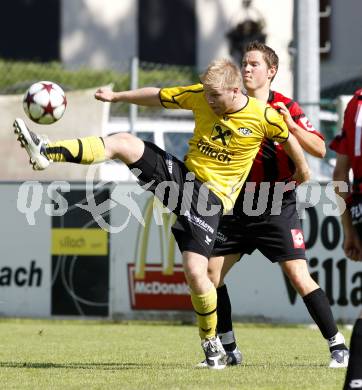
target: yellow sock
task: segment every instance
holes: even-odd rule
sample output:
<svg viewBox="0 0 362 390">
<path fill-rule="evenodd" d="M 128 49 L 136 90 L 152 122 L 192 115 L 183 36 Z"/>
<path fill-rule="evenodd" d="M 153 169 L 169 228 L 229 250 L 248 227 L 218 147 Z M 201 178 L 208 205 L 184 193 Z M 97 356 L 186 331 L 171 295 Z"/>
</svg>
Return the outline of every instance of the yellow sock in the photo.
<svg viewBox="0 0 362 390">
<path fill-rule="evenodd" d="M 55 162 L 69 162 L 81 164 L 90 164 L 96 162 L 101 162 L 105 160 L 105 147 L 102 138 L 94 136 L 89 137 L 60 141 L 48 144 L 45 151 L 47 157 Z"/>
<path fill-rule="evenodd" d="M 217 319 L 217 314 L 216 310 L 217 306 L 217 295 L 216 288 L 212 287 L 206 294 L 198 295 L 192 292 L 191 293 L 191 298 L 193 306 L 197 316 L 197 321 L 199 329 L 199 332 L 201 339 L 210 338 L 215 337 L 216 333 Z"/>
</svg>

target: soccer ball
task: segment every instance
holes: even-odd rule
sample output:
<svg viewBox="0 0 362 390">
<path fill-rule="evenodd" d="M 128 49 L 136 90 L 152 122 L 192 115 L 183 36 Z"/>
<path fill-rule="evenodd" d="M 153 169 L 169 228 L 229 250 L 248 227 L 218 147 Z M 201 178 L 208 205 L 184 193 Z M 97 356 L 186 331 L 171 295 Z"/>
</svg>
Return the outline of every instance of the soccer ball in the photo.
<svg viewBox="0 0 362 390">
<path fill-rule="evenodd" d="M 31 85 L 24 95 L 23 100 L 23 108 L 28 117 L 33 121 L 39 124 L 51 124 L 59 120 L 63 115 L 66 108 L 67 102 L 65 94 L 61 87 L 55 83 L 50 81 L 40 81 Z"/>
</svg>

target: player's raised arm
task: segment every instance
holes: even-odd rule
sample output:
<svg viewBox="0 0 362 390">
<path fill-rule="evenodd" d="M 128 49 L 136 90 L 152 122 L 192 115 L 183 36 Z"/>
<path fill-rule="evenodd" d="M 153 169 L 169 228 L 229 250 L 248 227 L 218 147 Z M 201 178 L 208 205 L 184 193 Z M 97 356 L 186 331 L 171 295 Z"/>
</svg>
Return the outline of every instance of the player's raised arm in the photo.
<svg viewBox="0 0 362 390">
<path fill-rule="evenodd" d="M 343 246 L 346 256 L 352 260 L 358 261 L 362 261 L 362 243 L 358 235 L 358 232 L 353 224 L 350 207 L 346 207 L 346 200 L 351 197 L 350 186 L 349 173 L 351 169 L 351 162 L 349 156 L 347 155 L 337 153 L 335 168 L 333 174 L 333 179 L 336 184 L 340 182 L 345 182 L 347 186 L 348 191 L 341 191 L 340 186 L 339 185 L 335 185 L 336 200 L 341 214 L 341 219 L 344 235 Z"/>
<path fill-rule="evenodd" d="M 133 90 L 121 91 L 117 92 L 113 91 L 109 88 L 100 88 L 96 91 L 95 96 L 96 99 L 105 102 L 121 102 L 135 104 L 145 106 L 153 106 L 158 107 L 162 106 L 160 101 L 159 94 L 160 89 L 155 87 L 146 87 Z"/>
<path fill-rule="evenodd" d="M 316 134 L 316 131 L 307 131 L 300 126 L 293 118 L 289 110 L 283 102 L 277 102 L 273 105 L 279 107 L 278 111 L 283 115 L 284 120 L 287 125 L 290 132 L 295 136 L 302 147 L 305 151 L 315 157 L 320 158 L 324 158 L 326 151 L 325 142 L 320 136 Z"/>
<path fill-rule="evenodd" d="M 309 180 L 311 175 L 309 167 L 305 158 L 303 150 L 295 136 L 289 131 L 288 127 L 281 114 L 271 107 L 266 107 L 265 112 L 265 117 L 267 125 L 266 128 L 266 136 L 271 139 L 278 142 L 282 146 L 284 150 L 294 163 L 296 169 L 293 177 L 297 182 L 301 183 Z"/>
<path fill-rule="evenodd" d="M 290 133 L 287 141 L 282 144 L 284 150 L 293 161 L 296 168 L 295 175 L 294 173 L 294 178 L 297 182 L 301 183 L 310 180 L 311 175 L 309 167 L 306 160 L 302 149 L 300 145 L 294 136 Z"/>
</svg>

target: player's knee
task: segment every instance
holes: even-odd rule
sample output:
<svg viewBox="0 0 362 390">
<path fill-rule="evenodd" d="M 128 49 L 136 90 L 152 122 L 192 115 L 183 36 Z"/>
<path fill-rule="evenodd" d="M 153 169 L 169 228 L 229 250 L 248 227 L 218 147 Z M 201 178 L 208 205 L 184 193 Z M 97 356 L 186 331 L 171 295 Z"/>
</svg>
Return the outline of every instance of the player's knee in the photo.
<svg viewBox="0 0 362 390">
<path fill-rule="evenodd" d="M 185 276 L 188 283 L 191 288 L 194 286 L 198 285 L 200 282 L 205 276 L 204 272 L 201 268 L 195 267 L 187 267 L 189 268 L 184 268 Z"/>
<path fill-rule="evenodd" d="M 316 287 L 316 283 L 311 277 L 306 264 L 306 260 L 292 260 L 286 262 L 282 264 L 283 271 L 285 272 L 293 286 L 303 295 Z"/>
<path fill-rule="evenodd" d="M 106 155 L 107 158 L 112 159 L 118 158 L 118 157 L 122 152 L 123 148 L 125 147 L 125 143 L 124 142 L 127 138 L 127 137 L 126 133 L 117 133 L 104 138 L 105 149 Z"/>
<path fill-rule="evenodd" d="M 305 278 L 303 278 L 297 273 L 296 273 L 293 272 L 288 274 L 288 277 L 292 285 L 299 291 L 303 289 L 305 285 Z"/>
<path fill-rule="evenodd" d="M 119 159 L 127 163 L 132 163 L 137 160 L 141 157 L 144 149 L 144 145 L 142 140 L 135 136 L 129 133 L 118 133 L 104 138 L 106 157 L 109 159 Z"/>
<path fill-rule="evenodd" d="M 133 145 L 137 139 L 136 137 L 129 133 L 119 133 L 112 135 L 108 138 L 111 140 L 113 149 L 116 151 L 122 151 L 133 146 Z"/>
</svg>

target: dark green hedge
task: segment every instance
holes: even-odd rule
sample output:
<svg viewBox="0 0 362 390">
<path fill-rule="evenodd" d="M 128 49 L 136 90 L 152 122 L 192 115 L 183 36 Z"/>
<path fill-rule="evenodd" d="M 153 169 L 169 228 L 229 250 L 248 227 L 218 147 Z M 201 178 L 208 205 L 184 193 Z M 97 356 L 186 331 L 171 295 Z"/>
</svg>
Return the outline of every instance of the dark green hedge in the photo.
<svg viewBox="0 0 362 390">
<path fill-rule="evenodd" d="M 14 61 L 6 61 L 0 59 L 0 94 L 19 94 L 24 93 L 29 86 L 36 81 L 45 80 L 53 81 L 59 84 L 65 91 L 89 88 L 110 84 L 114 84 L 114 90 L 124 90 L 130 88 L 130 74 L 128 70 L 124 71 L 109 70 L 96 70 L 85 67 L 80 67 L 77 69 L 67 69 L 61 64 L 56 62 L 46 63 L 41 63 Z M 198 81 L 198 76 L 194 69 L 187 67 L 183 67 L 146 63 L 141 63 L 139 69 L 139 87 L 148 86 L 156 86 L 187 85 Z M 112 104 L 111 110 L 113 115 L 125 115 L 128 111 L 128 106 L 123 104 Z M 156 110 L 142 107 L 138 112 L 142 115 L 153 115 Z"/>
<path fill-rule="evenodd" d="M 33 82 L 41 80 L 50 80 L 58 83 L 66 90 L 71 90 L 87 88 L 113 83 L 115 90 L 119 90 L 128 89 L 130 84 L 130 75 L 128 71 L 123 72 L 114 70 L 95 70 L 84 67 L 79 68 L 75 70 L 69 70 L 59 63 L 54 62 L 48 63 L 41 63 L 6 61 L 0 59 L 0 94 L 6 94 L 23 93 Z M 139 86 L 153 85 L 155 86 L 178 85 L 185 85 L 197 81 L 197 74 L 192 68 L 152 64 L 148 64 L 141 63 L 139 71 Z"/>
</svg>

